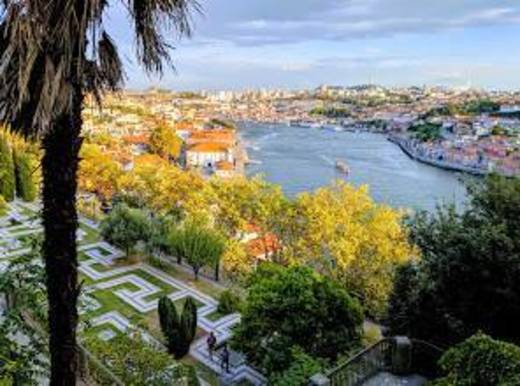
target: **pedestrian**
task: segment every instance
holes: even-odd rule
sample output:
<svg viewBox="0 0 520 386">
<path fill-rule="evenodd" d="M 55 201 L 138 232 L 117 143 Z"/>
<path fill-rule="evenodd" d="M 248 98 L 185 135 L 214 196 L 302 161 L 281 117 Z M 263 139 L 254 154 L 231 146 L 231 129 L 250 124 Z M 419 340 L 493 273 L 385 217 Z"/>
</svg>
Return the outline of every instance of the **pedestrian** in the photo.
<svg viewBox="0 0 520 386">
<path fill-rule="evenodd" d="M 225 369 L 226 372 L 229 373 L 229 364 L 230 354 L 226 344 L 225 344 L 222 351 L 221 356 L 221 369 Z"/>
<path fill-rule="evenodd" d="M 210 359 L 213 360 L 213 355 L 217 340 L 212 330 L 206 341 L 207 343 L 208 351 Z"/>
</svg>

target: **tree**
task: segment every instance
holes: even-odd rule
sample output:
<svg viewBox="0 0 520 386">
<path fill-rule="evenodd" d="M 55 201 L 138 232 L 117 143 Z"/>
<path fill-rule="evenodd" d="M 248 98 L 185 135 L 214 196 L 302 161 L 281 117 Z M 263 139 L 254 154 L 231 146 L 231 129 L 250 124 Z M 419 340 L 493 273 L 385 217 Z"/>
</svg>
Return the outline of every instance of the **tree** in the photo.
<svg viewBox="0 0 520 386">
<path fill-rule="evenodd" d="M 520 318 L 520 235 L 519 231 L 520 179 L 508 179 L 492 175 L 484 181 L 469 187 L 469 203 L 463 212 L 457 212 L 453 206 L 442 207 L 434 214 L 418 214 L 411 223 L 411 240 L 422 250 L 422 259 L 400 270 L 391 296 L 388 320 L 392 333 L 408 335 L 430 341 L 440 346 L 450 346 L 460 342 L 480 330 L 494 337 L 507 341 L 520 342 L 519 330 L 513 326 Z"/>
<path fill-rule="evenodd" d="M 32 173 L 31 160 L 28 154 L 22 151 L 14 151 L 13 156 L 15 169 L 16 185 L 16 193 L 18 197 L 27 202 L 31 202 L 36 199 L 37 193 L 36 185 L 33 178 Z"/>
<path fill-rule="evenodd" d="M 118 163 L 114 160 L 112 156 L 103 151 L 99 145 L 84 143 L 80 153 L 81 161 L 79 167 L 78 175 L 79 187 L 81 191 L 96 194 L 101 201 L 110 201 L 114 195 L 117 189 L 117 181 L 122 172 Z"/>
<path fill-rule="evenodd" d="M 130 208 L 124 204 L 119 204 L 113 208 L 109 214 L 103 221 L 101 225 L 101 234 L 104 239 L 120 248 L 124 249 L 128 258 L 130 253 L 137 243 L 146 239 L 150 231 L 150 221 L 147 215 L 143 210 Z"/>
<path fill-rule="evenodd" d="M 402 225 L 403 214 L 387 206 L 375 203 L 369 196 L 367 187 L 356 188 L 338 180 L 333 186 L 318 189 L 315 193 L 304 193 L 298 197 L 293 207 L 286 211 L 282 225 L 287 225 L 289 230 L 279 233 L 283 248 L 284 260 L 311 265 L 319 272 L 337 279 L 351 293 L 359 297 L 367 312 L 372 316 L 380 317 L 385 311 L 389 294 L 392 288 L 395 270 L 398 265 L 409 260 L 415 252 L 408 241 L 406 229 Z"/>
<path fill-rule="evenodd" d="M 25 314 L 30 310 L 32 316 L 37 320 L 44 322 L 46 312 L 44 298 L 45 293 L 44 282 L 45 273 L 43 268 L 38 262 L 38 254 L 39 244 L 35 243 L 30 253 L 11 259 L 7 269 L 0 276 L 0 293 L 3 297 L 4 307 L 0 321 L 0 382 L 5 381 L 11 385 L 37 385 L 37 378 L 47 375 L 48 368 L 45 358 L 45 343 L 40 332 L 26 322 Z"/>
<path fill-rule="evenodd" d="M 513 344 L 499 341 L 481 333 L 478 333 L 459 344 L 449 349 L 441 358 L 439 362 L 442 369 L 446 376 L 434 382 L 435 385 L 444 386 L 456 385 L 465 386 L 490 386 L 494 385 L 511 386 L 519 384 L 520 378 L 520 347 Z"/>
<path fill-rule="evenodd" d="M 195 280 L 198 280 L 198 276 L 200 269 L 204 266 L 213 266 L 218 263 L 225 249 L 225 241 L 219 234 L 212 230 L 199 226 L 189 224 L 185 226 L 174 230 L 170 236 L 169 244 L 172 255 L 176 256 L 179 263 L 186 261 L 193 269 Z"/>
<path fill-rule="evenodd" d="M 175 160 L 179 158 L 182 146 L 182 140 L 175 132 L 173 128 L 168 126 L 165 122 L 160 122 L 152 131 L 150 138 L 150 150 L 154 153 L 168 160 L 172 159 Z"/>
<path fill-rule="evenodd" d="M 115 2 L 91 0 L 55 0 L 51 2 L 25 1 L 3 1 L 0 7 L 0 52 L 10 54 L 0 57 L 0 121 L 8 123 L 12 129 L 29 136 L 41 137 L 44 152 L 42 163 L 43 177 L 42 210 L 45 239 L 43 247 L 49 306 L 49 342 L 51 362 L 51 385 L 74 385 L 77 366 L 76 338 L 78 285 L 77 270 L 76 231 L 78 227 L 75 199 L 77 187 L 78 154 L 81 146 L 82 110 L 85 93 L 92 93 L 100 103 L 104 90 L 116 90 L 121 86 L 123 78 L 122 63 L 117 53 L 117 48 L 104 25 L 107 8 Z M 125 1 L 123 9 L 127 9 L 134 31 L 138 60 L 148 72 L 162 73 L 164 62 L 169 62 L 171 44 L 165 39 L 164 27 L 180 36 L 190 33 L 190 10 L 199 8 L 195 0 L 150 0 L 146 1 Z"/>
<path fill-rule="evenodd" d="M 164 296 L 159 299 L 158 306 L 158 310 L 159 318 L 161 329 L 167 341 L 168 351 L 172 354 L 176 352 L 176 346 L 180 343 L 182 338 L 181 327 L 179 323 L 179 319 L 176 308 L 173 302 L 168 298 L 168 297 Z"/>
<path fill-rule="evenodd" d="M 174 303 L 168 297 L 164 296 L 159 300 L 158 307 L 159 319 L 162 332 L 167 341 L 168 351 L 178 359 L 184 357 L 189 351 L 190 345 L 195 338 L 197 326 L 197 308 L 194 300 L 190 297 L 187 298 L 184 304 L 182 313 L 179 315 Z"/>
<path fill-rule="evenodd" d="M 5 135 L 1 135 L 0 138 L 0 195 L 2 195 L 6 201 L 13 201 L 15 194 L 15 172 L 12 153 L 10 146 Z"/>
<path fill-rule="evenodd" d="M 236 328 L 232 343 L 237 349 L 245 353 L 250 361 L 268 374 L 277 373 L 288 368 L 293 360 L 292 347 L 299 346 L 307 355 L 333 360 L 337 359 L 338 355 L 358 346 L 360 342 L 363 311 L 358 301 L 354 299 L 336 282 L 305 267 L 286 268 L 272 264 L 262 264 L 250 278 L 249 294 L 243 310 L 241 322 Z"/>
</svg>

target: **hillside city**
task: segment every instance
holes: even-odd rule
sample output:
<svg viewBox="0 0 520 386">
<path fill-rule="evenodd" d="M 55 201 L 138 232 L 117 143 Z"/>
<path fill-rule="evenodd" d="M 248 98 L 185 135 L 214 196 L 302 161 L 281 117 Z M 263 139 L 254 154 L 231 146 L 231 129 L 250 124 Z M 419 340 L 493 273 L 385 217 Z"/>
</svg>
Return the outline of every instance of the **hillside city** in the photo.
<svg viewBox="0 0 520 386">
<path fill-rule="evenodd" d="M 146 92 L 126 92 L 111 98 L 103 111 L 85 110 L 87 132 L 110 134 L 131 146 L 133 156 L 139 154 L 139 148 L 147 147 L 150 133 L 150 121 L 159 120 L 170 126 L 182 141 L 182 164 L 187 168 L 197 168 L 208 174 L 216 174 L 223 177 L 244 173 L 247 155 L 234 128 L 236 122 L 252 121 L 266 123 L 279 123 L 306 128 L 339 131 L 367 131 L 385 133 L 413 158 L 442 167 L 479 174 L 493 172 L 510 176 L 520 174 L 520 94 L 516 92 L 490 92 L 468 89 L 460 90 L 436 87 L 390 89 L 370 85 L 353 87 L 322 86 L 314 90 L 294 91 L 272 90 L 231 91 L 190 93 L 153 90 Z M 124 167 L 129 167 L 133 157 L 128 154 L 117 154 Z"/>
<path fill-rule="evenodd" d="M 336 0 L 305 1 L 289 0 L 132 0 L 4 0 L 0 2 L 0 386 L 520 386 L 520 89 L 516 41 L 520 31 L 520 4 L 512 0 L 492 1 Z"/>
</svg>

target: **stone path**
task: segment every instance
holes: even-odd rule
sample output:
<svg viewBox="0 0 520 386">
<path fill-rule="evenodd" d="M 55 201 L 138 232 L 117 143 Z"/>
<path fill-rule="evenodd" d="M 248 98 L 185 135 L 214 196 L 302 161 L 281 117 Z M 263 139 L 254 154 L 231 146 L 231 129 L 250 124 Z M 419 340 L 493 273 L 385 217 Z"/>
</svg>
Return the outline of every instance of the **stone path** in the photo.
<svg viewBox="0 0 520 386">
<path fill-rule="evenodd" d="M 87 258 L 81 261 L 79 271 L 95 283 L 87 287 L 81 297 L 81 306 L 80 313 L 92 312 L 103 306 L 90 295 L 99 290 L 109 290 L 115 296 L 138 312 L 144 314 L 157 309 L 158 295 L 168 287 L 167 296 L 173 301 L 192 297 L 198 304 L 198 327 L 208 333 L 213 330 L 219 344 L 227 341 L 231 336 L 231 328 L 240 321 L 240 314 L 231 314 L 214 321 L 207 317 L 217 310 L 218 303 L 215 299 L 156 268 L 144 263 L 122 266 L 113 266 L 125 254 L 105 241 L 78 246 L 78 251 L 83 253 Z M 18 241 L 19 237 L 36 234 L 42 231 L 39 220 L 27 215 L 27 210 L 38 213 L 38 205 L 22 203 L 17 201 L 9 204 L 10 209 L 8 215 L 0 219 L 0 270 L 5 269 L 9 258 L 29 252 L 30 249 L 24 246 Z M 233 352 L 229 375 L 222 371 L 217 357 L 211 359 L 206 348 L 206 335 L 192 343 L 190 351 L 191 356 L 205 365 L 221 376 L 223 383 L 230 384 L 246 381 L 255 385 L 264 385 L 267 381 L 262 375 L 248 365 L 241 354 Z M 128 333 L 137 329 L 127 318 L 114 309 L 93 318 L 89 322 L 90 326 L 100 328 L 99 337 L 109 341 L 119 333 Z M 164 346 L 146 331 L 139 329 L 143 339 L 158 349 L 164 350 Z M 97 230 L 98 224 L 80 218 L 82 225 Z M 157 282 L 151 283 L 138 273 L 143 272 L 154 278 Z M 83 239 L 85 232 L 80 230 L 78 237 L 79 242 Z M 19 223 L 10 226 L 14 222 Z"/>
</svg>

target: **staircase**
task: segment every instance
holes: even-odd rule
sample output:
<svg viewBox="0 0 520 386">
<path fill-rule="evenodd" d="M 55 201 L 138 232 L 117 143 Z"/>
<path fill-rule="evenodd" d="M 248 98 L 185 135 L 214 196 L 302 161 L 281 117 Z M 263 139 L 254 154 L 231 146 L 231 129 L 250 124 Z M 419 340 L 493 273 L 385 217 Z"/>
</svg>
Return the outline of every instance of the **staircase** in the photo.
<svg viewBox="0 0 520 386">
<path fill-rule="evenodd" d="M 442 353 L 442 350 L 426 342 L 408 339 L 407 337 L 394 337 L 383 339 L 344 362 L 322 374 L 317 374 L 310 378 L 310 386 L 419 386 L 424 384 L 429 376 L 435 375 L 437 368 L 436 364 Z"/>
</svg>

